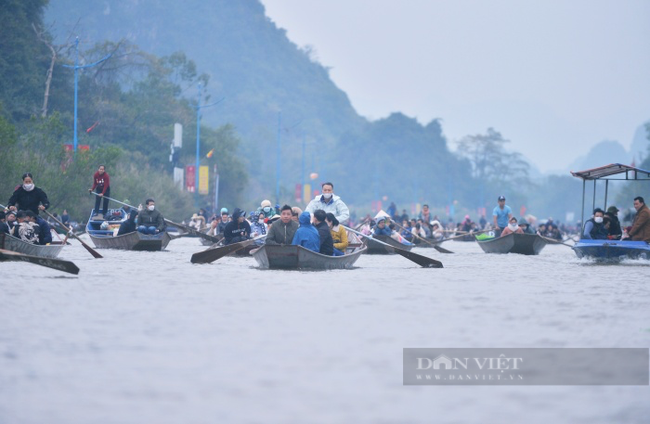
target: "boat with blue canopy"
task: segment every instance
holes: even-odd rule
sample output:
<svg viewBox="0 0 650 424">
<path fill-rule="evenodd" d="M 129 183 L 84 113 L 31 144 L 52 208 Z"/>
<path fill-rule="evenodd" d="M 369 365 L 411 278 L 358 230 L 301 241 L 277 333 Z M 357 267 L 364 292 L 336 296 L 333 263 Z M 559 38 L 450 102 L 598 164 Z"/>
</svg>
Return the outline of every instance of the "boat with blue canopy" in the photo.
<svg viewBox="0 0 650 424">
<path fill-rule="evenodd" d="M 600 261 L 617 261 L 628 258 L 633 259 L 650 259 L 650 244 L 644 241 L 618 240 L 597 240 L 581 238 L 572 249 L 579 258 L 591 258 Z M 574 176 L 583 180 L 583 188 L 581 221 L 584 226 L 586 193 L 586 186 L 588 181 L 593 181 L 593 191 L 592 210 L 597 207 L 596 201 L 597 181 L 604 181 L 604 201 L 603 210 L 607 210 L 607 202 L 609 185 L 609 181 L 618 181 L 637 182 L 641 181 L 650 182 L 650 171 L 637 168 L 632 166 L 616 163 L 592 169 L 570 173 Z"/>
</svg>

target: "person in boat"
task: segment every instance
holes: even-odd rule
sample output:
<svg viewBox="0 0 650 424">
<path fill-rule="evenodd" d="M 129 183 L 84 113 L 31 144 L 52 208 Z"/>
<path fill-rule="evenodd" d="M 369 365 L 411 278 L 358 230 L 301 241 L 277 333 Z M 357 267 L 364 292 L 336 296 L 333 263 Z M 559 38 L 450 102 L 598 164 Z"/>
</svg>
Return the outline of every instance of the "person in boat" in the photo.
<svg viewBox="0 0 650 424">
<path fill-rule="evenodd" d="M 617 240 L 621 238 L 622 234 L 622 229 L 618 218 L 618 214 L 619 210 L 616 206 L 610 206 L 605 214 L 605 219 L 609 218 L 610 224 L 608 231 L 608 238 Z"/>
<path fill-rule="evenodd" d="M 512 211 L 510 207 L 506 205 L 506 198 L 503 196 L 498 196 L 498 205 L 494 208 L 493 213 L 493 217 L 494 229 L 497 234 L 507 226 L 509 222 L 512 217 Z"/>
<path fill-rule="evenodd" d="M 519 222 L 519 228 L 521 228 L 524 234 L 530 234 L 534 236 L 535 232 L 531 227 L 529 223 L 529 222 L 525 220 L 527 219 L 521 218 Z"/>
<path fill-rule="evenodd" d="M 292 245 L 299 245 L 318 253 L 320 249 L 320 237 L 317 229 L 311 224 L 311 215 L 306 211 L 299 216 L 299 227 L 296 232 L 292 241 Z"/>
<path fill-rule="evenodd" d="M 271 245 L 290 245 L 293 241 L 296 233 L 299 227 L 299 223 L 292 219 L 293 213 L 291 206 L 285 204 L 281 209 L 280 214 L 280 220 L 273 224 L 269 231 L 264 244 Z"/>
<path fill-rule="evenodd" d="M 331 236 L 333 240 L 333 256 L 341 256 L 345 254 L 345 251 L 349 244 L 348 239 L 347 232 L 339 222 L 336 218 L 332 212 L 326 214 L 326 222 L 330 230 Z"/>
<path fill-rule="evenodd" d="M 275 207 L 274 209 L 270 200 L 264 199 L 261 203 L 259 209 L 258 207 L 258 212 L 262 214 L 266 218 L 270 218 L 276 214 L 276 212 Z"/>
<path fill-rule="evenodd" d="M 119 228 L 117 235 L 118 236 L 131 233 L 137 230 L 136 220 L 138 215 L 138 210 L 134 209 L 129 211 L 127 220 L 122 223 Z"/>
<path fill-rule="evenodd" d="M 39 240 L 39 245 L 46 245 L 52 243 L 52 239 L 51 228 L 50 224 L 44 219 L 38 215 L 34 214 L 31 210 L 25 211 L 25 212 L 30 222 L 35 223 L 39 228 L 38 238 Z"/>
<path fill-rule="evenodd" d="M 204 231 L 206 227 L 206 224 L 205 217 L 196 213 L 192 215 L 190 222 L 188 226 L 196 230 L 197 231 Z"/>
<path fill-rule="evenodd" d="M 399 234 L 401 238 L 409 242 L 410 243 L 412 242 L 414 237 L 412 232 L 411 230 L 410 221 L 406 220 L 405 219 L 402 223 L 402 230 Z"/>
<path fill-rule="evenodd" d="M 225 208 L 222 208 L 220 212 L 221 216 L 221 220 L 219 224 L 217 226 L 217 234 L 223 234 L 227 225 L 230 221 L 229 213 L 228 209 L 224 207 Z"/>
<path fill-rule="evenodd" d="M 430 209 L 428 204 L 424 204 L 418 216 L 418 219 L 423 221 L 426 222 L 430 222 L 431 220 L 431 216 Z"/>
<path fill-rule="evenodd" d="M 480 217 L 479 224 L 479 228 L 482 230 L 486 228 L 486 226 L 488 223 L 484 214 Z"/>
<path fill-rule="evenodd" d="M 17 225 L 16 212 L 14 211 L 8 211 L 4 214 L 6 215 L 5 221 L 8 228 L 10 235 L 12 232 L 12 230 L 15 225 Z"/>
<path fill-rule="evenodd" d="M 26 213 L 26 211 L 20 210 L 16 215 L 17 223 L 12 229 L 11 235 L 20 239 L 28 243 L 39 244 L 39 234 L 40 230 L 39 226 L 35 222 L 31 222 Z"/>
<path fill-rule="evenodd" d="M 61 215 L 61 222 L 66 226 L 68 226 L 70 221 L 70 218 L 67 209 L 64 209 Z"/>
<path fill-rule="evenodd" d="M 515 233 L 520 234 L 524 234 L 524 233 L 523 229 L 519 227 L 517 220 L 517 218 L 513 216 L 509 219 L 508 224 L 502 231 L 500 235 L 500 237 L 504 237 L 510 234 Z"/>
<path fill-rule="evenodd" d="M 235 207 L 232 217 L 232 220 L 225 226 L 224 235 L 225 244 L 227 245 L 243 241 L 250 239 L 251 232 L 251 228 L 245 217 L 245 211 Z"/>
<path fill-rule="evenodd" d="M 254 210 L 250 219 L 251 221 L 251 237 L 257 237 L 262 235 L 266 235 L 268 230 L 266 225 L 264 221 L 265 220 L 264 215 Z M 260 241 L 262 240 L 257 240 Z"/>
<path fill-rule="evenodd" d="M 9 234 L 9 227 L 7 223 L 6 222 L 6 214 L 4 211 L 0 211 L 0 233 L 1 233 Z"/>
<path fill-rule="evenodd" d="M 426 238 L 426 233 L 422 226 L 419 222 L 417 222 L 411 227 L 411 231 L 414 235 L 413 240 L 414 244 L 419 244 L 424 242 L 422 240 Z"/>
<path fill-rule="evenodd" d="M 375 227 L 374 225 L 372 235 L 375 236 L 386 236 L 390 237 L 391 236 L 393 231 L 387 224 L 387 219 L 382 218 L 377 221 Z"/>
<path fill-rule="evenodd" d="M 144 209 L 139 212 L 137 220 L 138 226 L 136 231 L 146 234 L 153 235 L 165 231 L 166 225 L 162 213 L 155 208 L 155 201 L 151 198 L 146 200 Z"/>
<path fill-rule="evenodd" d="M 432 238 L 437 241 L 443 240 L 444 236 L 444 232 L 440 223 L 438 220 L 434 220 L 430 222 L 431 228 L 431 238 Z"/>
<path fill-rule="evenodd" d="M 102 219 L 107 213 L 108 209 L 108 197 L 110 197 L 110 179 L 109 174 L 105 172 L 105 166 L 101 164 L 93 176 L 93 186 L 89 189 L 89 193 L 95 192 L 97 194 L 95 198 L 95 206 L 93 210 L 93 216 L 97 215 L 99 218 L 99 206 L 103 198 L 103 206 L 101 215 Z"/>
<path fill-rule="evenodd" d="M 334 252 L 333 251 L 333 239 L 331 234 L 330 229 L 326 222 L 326 212 L 321 209 L 317 209 L 314 213 L 312 219 L 314 227 L 317 229 L 319 236 L 320 240 L 320 244 L 319 253 L 329 256 L 333 256 Z"/>
<path fill-rule="evenodd" d="M 586 221 L 582 235 L 581 239 L 607 240 L 608 236 L 608 231 L 604 224 L 604 211 L 599 208 L 594 209 L 592 218 Z"/>
<path fill-rule="evenodd" d="M 23 210 L 23 211 L 30 210 L 38 215 L 40 210 L 44 210 L 50 207 L 50 203 L 45 192 L 40 188 L 35 186 L 32 174 L 28 172 L 22 175 L 22 184 L 13 193 L 9 200 L 7 205 L 9 209 L 14 211 Z"/>
<path fill-rule="evenodd" d="M 299 218 L 303 211 L 302 210 L 302 209 L 296 206 L 295 206 L 293 207 L 292 208 L 292 220 L 299 224 Z"/>
<path fill-rule="evenodd" d="M 308 205 L 305 210 L 313 215 L 316 210 L 322 210 L 326 213 L 329 212 L 333 213 L 339 222 L 344 225 L 348 222 L 350 215 L 349 209 L 339 196 L 334 195 L 333 191 L 334 185 L 330 182 L 326 182 L 321 185 L 322 193 L 321 195 L 315 197 Z"/>
<path fill-rule="evenodd" d="M 472 225 L 473 223 L 469 215 L 465 215 L 463 222 L 461 224 L 461 231 L 468 233 L 472 230 Z"/>
<path fill-rule="evenodd" d="M 623 238 L 629 238 L 633 241 L 644 241 L 650 243 L 650 210 L 646 204 L 643 197 L 639 196 L 634 199 L 634 209 L 637 211 L 631 227 L 624 236 Z"/>
</svg>

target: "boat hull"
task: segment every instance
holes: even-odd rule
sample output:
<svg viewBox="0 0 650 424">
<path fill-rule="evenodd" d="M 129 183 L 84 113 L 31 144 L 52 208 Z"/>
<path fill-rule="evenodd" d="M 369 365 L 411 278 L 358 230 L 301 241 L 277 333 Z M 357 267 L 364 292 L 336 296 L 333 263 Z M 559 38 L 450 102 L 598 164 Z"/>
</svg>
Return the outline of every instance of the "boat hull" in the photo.
<svg viewBox="0 0 650 424">
<path fill-rule="evenodd" d="M 114 249 L 138 251 L 161 251 L 167 246 L 171 239 L 169 235 L 165 232 L 154 235 L 147 235 L 136 231 L 134 232 L 118 236 L 106 235 L 100 236 L 89 234 L 91 239 L 97 248 Z"/>
<path fill-rule="evenodd" d="M 576 243 L 573 249 L 578 258 L 589 258 L 601 261 L 619 261 L 625 259 L 650 259 L 650 244 L 644 241 L 612 240 L 597 240 L 583 239 Z"/>
<path fill-rule="evenodd" d="M 366 254 L 395 254 L 395 248 L 403 250 L 409 251 L 414 247 L 411 245 L 405 245 L 399 242 L 388 236 L 375 236 L 371 238 L 366 238 L 367 243 L 367 247 Z M 376 242 L 373 238 L 380 241 L 390 245 L 389 247 L 384 244 Z"/>
<path fill-rule="evenodd" d="M 0 249 L 4 249 L 29 255 L 44 258 L 57 258 L 64 246 L 63 244 L 38 245 L 29 243 L 5 233 L 0 233 Z"/>
<path fill-rule="evenodd" d="M 484 252 L 487 253 L 501 254 L 512 253 L 527 255 L 538 255 L 548 242 L 543 238 L 536 234 L 520 234 L 512 233 L 508 235 L 485 240 L 477 240 L 477 242 Z"/>
<path fill-rule="evenodd" d="M 352 267 L 361 254 L 365 252 L 366 248 L 361 248 L 351 253 L 341 256 L 329 256 L 314 252 L 301 246 L 293 245 L 265 245 L 253 252 L 253 256 L 262 269 L 309 269 L 316 270 L 347 269 Z"/>
</svg>

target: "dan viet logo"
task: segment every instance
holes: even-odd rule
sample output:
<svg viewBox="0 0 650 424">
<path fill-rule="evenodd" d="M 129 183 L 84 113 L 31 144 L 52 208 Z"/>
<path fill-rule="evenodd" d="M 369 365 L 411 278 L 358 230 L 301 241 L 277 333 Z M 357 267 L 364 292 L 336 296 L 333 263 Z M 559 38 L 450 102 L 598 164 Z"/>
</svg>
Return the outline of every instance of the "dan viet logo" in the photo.
<svg viewBox="0 0 650 424">
<path fill-rule="evenodd" d="M 417 358 L 418 367 L 415 369 L 420 370 L 430 369 L 437 370 L 457 370 L 461 369 L 468 370 L 472 369 L 485 370 L 515 370 L 520 369 L 520 366 L 523 361 L 522 357 L 509 358 L 502 354 L 498 357 L 468 358 L 450 358 L 442 354 L 433 359 L 427 358 Z"/>
</svg>

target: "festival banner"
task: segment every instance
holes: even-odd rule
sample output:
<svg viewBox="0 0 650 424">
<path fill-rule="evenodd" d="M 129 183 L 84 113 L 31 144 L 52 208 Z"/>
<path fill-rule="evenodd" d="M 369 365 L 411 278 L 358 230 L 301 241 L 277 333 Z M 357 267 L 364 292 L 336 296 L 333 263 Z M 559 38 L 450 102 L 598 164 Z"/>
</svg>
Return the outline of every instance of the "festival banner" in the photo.
<svg viewBox="0 0 650 424">
<path fill-rule="evenodd" d="M 195 173 L 195 166 L 191 165 L 187 165 L 186 168 L 185 180 L 186 182 L 186 191 L 193 193 L 195 192 L 195 184 L 196 180 Z"/>
<path fill-rule="evenodd" d="M 198 188 L 199 194 L 200 194 L 204 195 L 209 193 L 209 167 L 207 166 L 200 166 L 199 169 L 199 190 Z"/>
</svg>

